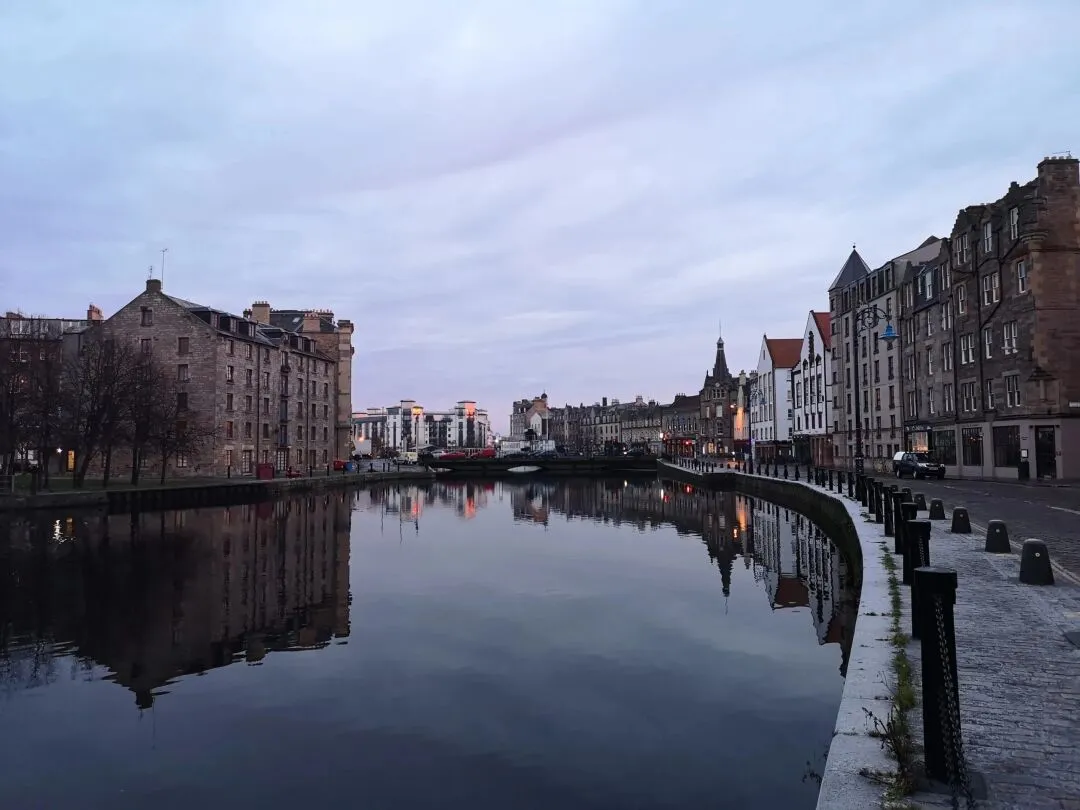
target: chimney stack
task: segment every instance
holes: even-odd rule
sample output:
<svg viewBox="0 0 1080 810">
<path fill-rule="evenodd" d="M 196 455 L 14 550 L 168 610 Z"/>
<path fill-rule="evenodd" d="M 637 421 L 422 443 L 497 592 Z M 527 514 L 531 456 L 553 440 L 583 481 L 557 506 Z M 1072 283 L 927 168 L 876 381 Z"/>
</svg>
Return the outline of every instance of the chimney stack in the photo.
<svg viewBox="0 0 1080 810">
<path fill-rule="evenodd" d="M 162 283 L 160 279 L 154 279 L 152 278 L 147 280 L 146 285 L 146 291 L 153 293 L 162 293 Z"/>
<path fill-rule="evenodd" d="M 103 320 L 103 317 L 101 309 L 92 303 L 88 306 L 87 313 L 87 320 L 91 322 L 99 322 Z"/>
<path fill-rule="evenodd" d="M 306 311 L 303 318 L 301 331 L 306 334 L 316 334 L 320 333 L 321 317 L 318 311 Z"/>
<path fill-rule="evenodd" d="M 255 301 L 251 308 L 252 316 L 253 320 L 260 324 L 266 325 L 270 325 L 270 318 L 271 308 L 268 302 L 264 301 Z"/>
</svg>

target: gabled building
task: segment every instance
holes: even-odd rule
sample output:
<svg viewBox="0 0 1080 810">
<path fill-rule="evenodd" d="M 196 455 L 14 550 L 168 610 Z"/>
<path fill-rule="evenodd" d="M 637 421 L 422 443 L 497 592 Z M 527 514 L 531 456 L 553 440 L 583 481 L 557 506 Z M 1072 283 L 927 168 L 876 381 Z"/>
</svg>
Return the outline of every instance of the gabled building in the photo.
<svg viewBox="0 0 1080 810">
<path fill-rule="evenodd" d="M 757 377 L 751 397 L 751 431 L 754 456 L 761 461 L 784 461 L 792 458 L 792 431 L 793 405 L 791 383 L 792 370 L 798 365 L 802 343 L 802 338 L 769 338 L 765 335 L 762 341 L 757 370 Z"/>
<path fill-rule="evenodd" d="M 792 382 L 794 410 L 793 431 L 793 454 L 799 462 L 822 466 L 831 465 L 833 459 L 832 428 L 832 383 L 830 343 L 831 335 L 831 320 L 828 312 L 810 311 L 801 344 L 799 362 L 792 372 Z"/>
</svg>

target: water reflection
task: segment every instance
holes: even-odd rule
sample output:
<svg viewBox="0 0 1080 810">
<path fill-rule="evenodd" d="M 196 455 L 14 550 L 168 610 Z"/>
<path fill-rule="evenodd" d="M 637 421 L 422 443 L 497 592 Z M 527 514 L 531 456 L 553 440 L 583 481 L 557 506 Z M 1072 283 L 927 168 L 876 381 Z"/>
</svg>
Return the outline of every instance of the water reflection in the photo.
<svg viewBox="0 0 1080 810">
<path fill-rule="evenodd" d="M 631 527 L 642 533 L 670 525 L 681 533 L 700 537 L 712 562 L 719 568 L 724 597 L 731 595 L 733 566 L 740 561 L 750 571 L 774 610 L 805 609 L 811 619 L 819 644 L 838 644 L 841 653 L 840 672 L 845 675 L 858 607 L 857 571 L 821 529 L 805 516 L 763 500 L 727 492 L 717 492 L 670 480 L 639 478 L 575 482 L 573 487 L 552 479 L 531 479 L 518 483 L 438 482 L 380 487 L 358 495 L 367 508 L 381 509 L 418 533 L 425 505 L 451 506 L 459 517 L 468 520 L 501 496 L 508 497 L 515 521 L 549 526 L 553 516 Z"/>
<path fill-rule="evenodd" d="M 259 664 L 269 651 L 318 649 L 349 634 L 349 536 L 351 496 L 339 493 L 228 508 L 113 516 L 54 517 L 38 515 L 6 521 L 0 528 L 0 683 L 6 691 L 44 686 L 67 674 L 93 676 L 96 664 L 108 670 L 104 677 L 133 691 L 138 707 L 149 708 L 163 688 L 179 676 L 200 673 L 238 661 Z"/>
</svg>

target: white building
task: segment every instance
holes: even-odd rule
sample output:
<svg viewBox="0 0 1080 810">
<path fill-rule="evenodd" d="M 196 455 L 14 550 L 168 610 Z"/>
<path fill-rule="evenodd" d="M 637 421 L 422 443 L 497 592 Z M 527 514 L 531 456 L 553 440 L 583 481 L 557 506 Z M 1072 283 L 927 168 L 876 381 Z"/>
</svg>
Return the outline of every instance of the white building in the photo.
<svg viewBox="0 0 1080 810">
<path fill-rule="evenodd" d="M 827 466 L 833 462 L 832 426 L 833 421 L 831 359 L 831 317 L 829 313 L 810 311 L 801 345 L 799 363 L 792 371 L 793 409 L 794 413 L 792 439 L 794 456 L 800 462 Z"/>
<path fill-rule="evenodd" d="M 802 343 L 802 338 L 791 338 L 773 339 L 763 336 L 757 371 L 757 377 L 752 387 L 751 400 L 751 434 L 755 458 L 761 461 L 782 461 L 792 458 L 791 446 L 793 411 L 791 376 L 793 368 L 798 365 Z"/>
<path fill-rule="evenodd" d="M 428 446 L 447 448 L 489 446 L 492 438 L 489 417 L 486 410 L 478 408 L 475 401 L 467 400 L 458 401 L 451 409 L 439 411 L 427 411 L 413 400 L 401 400 L 398 405 L 381 408 L 370 408 L 365 411 L 354 413 L 352 421 L 354 446 L 366 440 L 374 440 L 377 445 L 398 451 L 415 450 Z"/>
</svg>

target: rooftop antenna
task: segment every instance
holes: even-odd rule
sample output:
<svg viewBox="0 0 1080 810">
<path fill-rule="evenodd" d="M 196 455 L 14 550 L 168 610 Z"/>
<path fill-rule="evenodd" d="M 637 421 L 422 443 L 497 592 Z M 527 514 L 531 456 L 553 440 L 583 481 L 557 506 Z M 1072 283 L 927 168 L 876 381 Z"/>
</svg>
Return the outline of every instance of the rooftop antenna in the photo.
<svg viewBox="0 0 1080 810">
<path fill-rule="evenodd" d="M 165 266 L 167 247 L 162 249 L 161 250 L 162 260 L 160 270 L 160 279 L 163 286 Z"/>
</svg>

